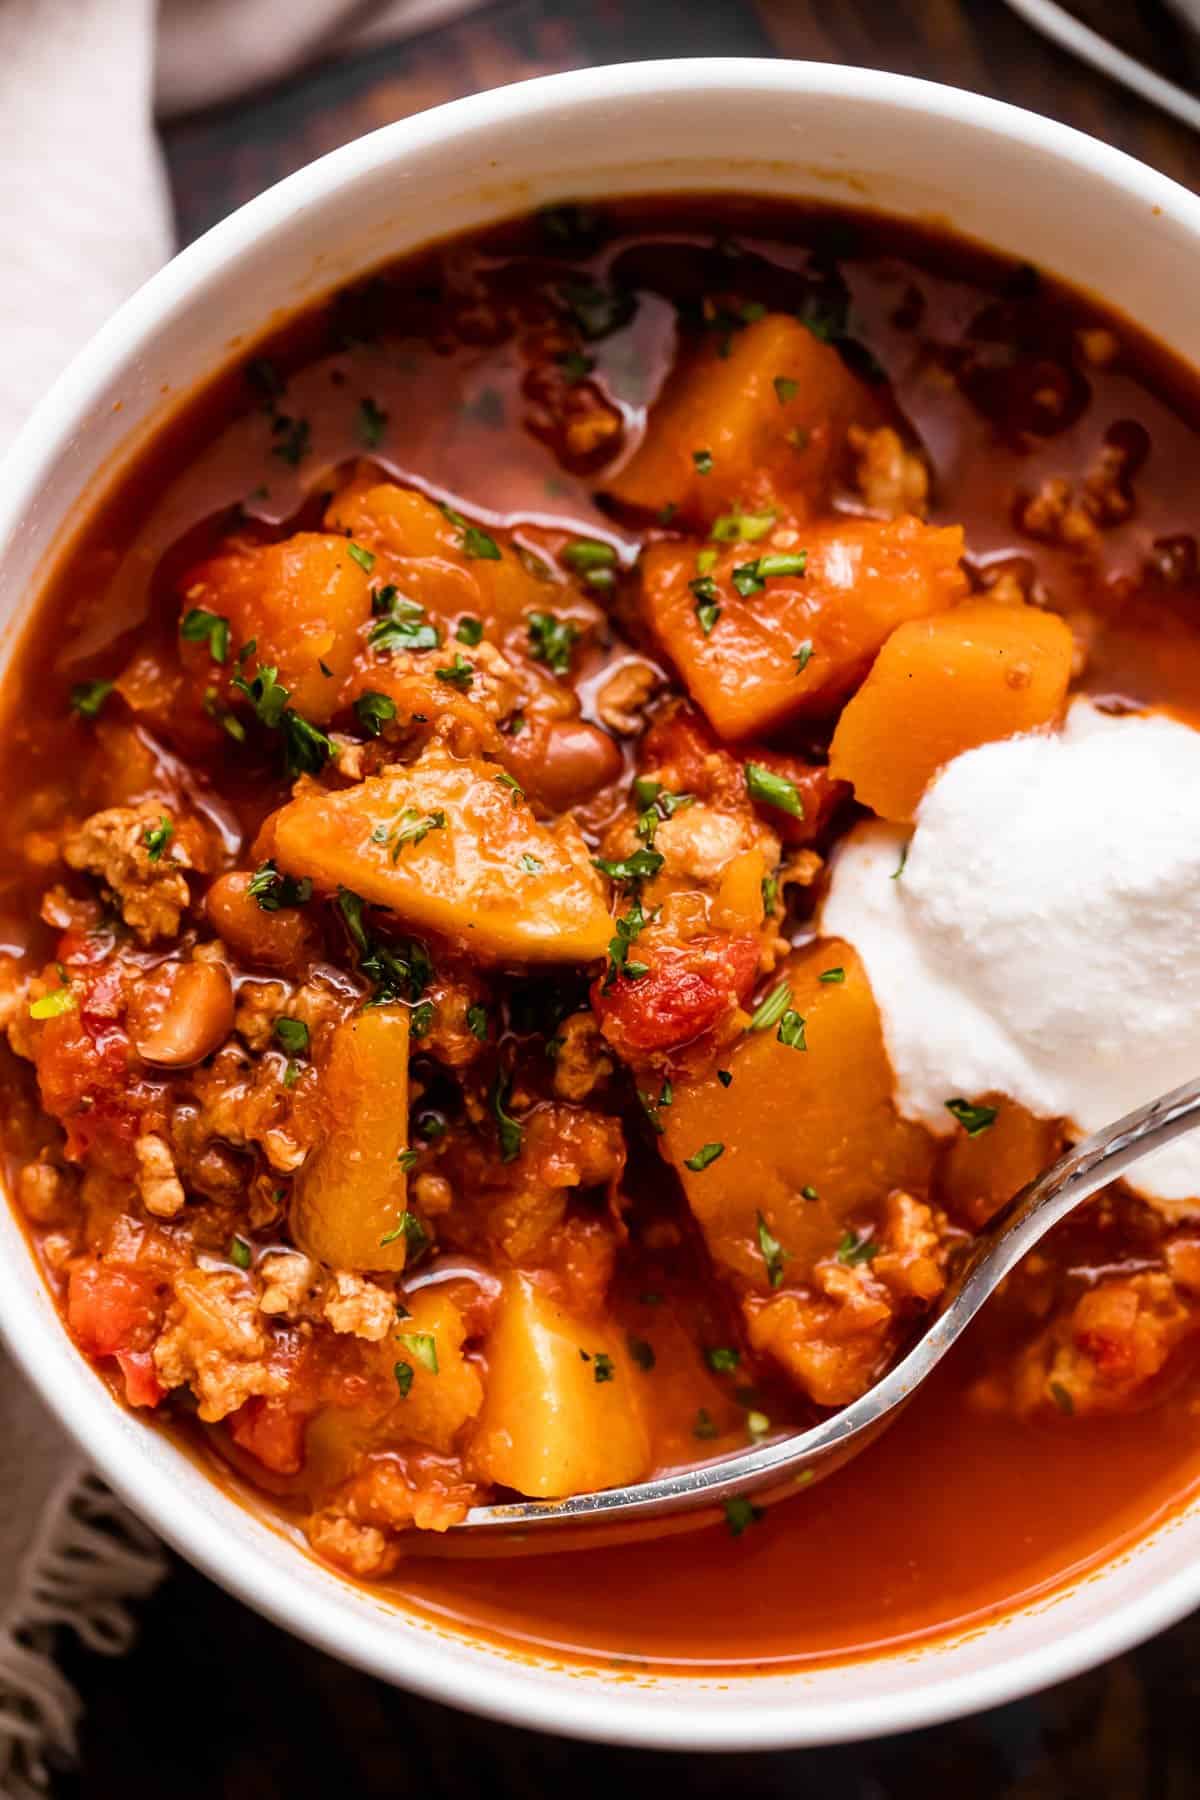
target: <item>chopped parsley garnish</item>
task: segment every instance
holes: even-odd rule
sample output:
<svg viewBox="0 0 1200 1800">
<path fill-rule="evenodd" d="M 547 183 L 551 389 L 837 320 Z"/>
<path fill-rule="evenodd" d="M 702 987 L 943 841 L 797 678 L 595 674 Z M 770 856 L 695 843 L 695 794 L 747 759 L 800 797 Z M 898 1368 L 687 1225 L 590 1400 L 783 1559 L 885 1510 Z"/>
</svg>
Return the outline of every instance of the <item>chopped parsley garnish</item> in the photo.
<svg viewBox="0 0 1200 1800">
<path fill-rule="evenodd" d="M 397 1224 L 378 1240 L 381 1247 L 385 1247 L 403 1237 L 407 1240 L 415 1255 L 429 1243 L 429 1237 L 420 1219 L 413 1212 L 406 1210 L 401 1216 Z M 419 1156 L 419 1152 L 407 1149 L 396 1159 L 406 1171 L 414 1165 Z"/>
<path fill-rule="evenodd" d="M 636 310 L 636 303 L 633 295 L 623 290 L 586 279 L 572 279 L 562 283 L 557 292 L 557 298 L 568 312 L 585 340 L 594 341 L 609 335 L 627 324 Z"/>
<path fill-rule="evenodd" d="M 777 1033 L 777 1041 L 786 1046 L 801 1051 L 807 1051 L 805 1035 L 805 1018 L 796 1010 L 789 1008 L 781 1016 Z"/>
<path fill-rule="evenodd" d="M 740 1352 L 735 1348 L 727 1346 L 718 1346 L 705 1349 L 705 1360 L 714 1373 L 731 1373 L 740 1365 Z"/>
<path fill-rule="evenodd" d="M 821 972 L 818 979 L 823 984 L 841 984 L 845 982 L 845 969 L 840 966 L 835 966 Z"/>
<path fill-rule="evenodd" d="M 297 467 L 311 449 L 311 434 L 309 422 L 305 419 L 292 417 L 278 413 L 272 421 L 272 432 L 278 440 L 272 447 L 272 453 L 292 467 Z"/>
<path fill-rule="evenodd" d="M 691 1172 L 703 1172 L 723 1154 L 725 1147 L 723 1143 L 707 1143 L 691 1156 L 685 1159 L 685 1165 Z"/>
<path fill-rule="evenodd" d="M 482 641 L 484 629 L 481 620 L 472 616 L 465 616 L 460 619 L 455 632 L 456 639 L 469 647 L 475 647 Z"/>
<path fill-rule="evenodd" d="M 693 1437 L 702 1440 L 710 1440 L 715 1438 L 719 1435 L 718 1428 L 707 1410 L 702 1407 L 697 1411 L 693 1429 Z"/>
<path fill-rule="evenodd" d="M 374 449 L 378 447 L 384 435 L 389 417 L 388 413 L 382 409 L 369 397 L 364 397 L 359 406 L 357 420 L 360 441 L 367 449 Z"/>
<path fill-rule="evenodd" d="M 372 628 L 368 636 L 368 645 L 382 656 L 397 651 L 419 651 L 437 648 L 440 641 L 436 628 L 428 622 L 423 609 L 414 602 L 399 598 L 396 589 L 390 586 L 377 590 L 373 604 L 373 610 L 379 610 L 378 604 L 386 594 L 389 609 Z"/>
<path fill-rule="evenodd" d="M 659 824 L 695 803 L 695 796 L 688 794 L 674 794 L 654 781 L 641 778 L 634 783 L 634 794 L 641 808 L 635 827 L 637 836 L 652 848 Z"/>
<path fill-rule="evenodd" d="M 310 878 L 296 878 L 280 873 L 273 861 L 267 860 L 256 869 L 250 879 L 247 890 L 263 911 L 272 912 L 305 904 L 311 897 L 313 889 Z"/>
<path fill-rule="evenodd" d="M 816 1188 L 810 1184 L 805 1184 L 800 1190 L 802 1198 L 807 1202 L 817 1202 L 819 1199 L 819 1194 Z"/>
<path fill-rule="evenodd" d="M 475 674 L 474 666 L 464 659 L 461 654 L 456 652 L 451 665 L 441 666 L 433 671 L 438 680 L 463 692 L 469 690 L 473 683 Z"/>
<path fill-rule="evenodd" d="M 65 983 L 30 1002 L 28 1015 L 35 1020 L 45 1020 L 61 1016 L 78 1009 L 78 1000 L 73 988 Z"/>
<path fill-rule="evenodd" d="M 899 879 L 903 873 L 908 857 L 910 845 L 907 842 L 902 849 L 899 862 L 890 879 L 894 880 Z"/>
<path fill-rule="evenodd" d="M 251 1267 L 252 1253 L 250 1244 L 240 1236 L 236 1235 L 231 1238 L 228 1250 L 229 1259 L 240 1269 L 247 1270 Z"/>
<path fill-rule="evenodd" d="M 223 665 L 228 659 L 230 644 L 230 626 L 228 618 L 200 608 L 192 608 L 182 617 L 179 630 L 181 639 L 188 642 L 207 642 L 212 660 Z"/>
<path fill-rule="evenodd" d="M 610 1382 L 614 1379 L 615 1371 L 611 1357 L 604 1353 L 594 1353 L 593 1362 L 593 1376 L 596 1383 Z"/>
<path fill-rule="evenodd" d="M 501 561 L 502 557 L 501 550 L 492 536 L 478 527 L 467 525 L 464 530 L 462 544 L 464 555 L 471 560 Z"/>
<path fill-rule="evenodd" d="M 358 954 L 360 971 L 374 986 L 373 1003 L 399 998 L 415 1001 L 421 998 L 433 975 L 433 967 L 427 950 L 418 938 L 384 941 L 373 938 L 367 931 L 364 919 L 365 903 L 362 897 L 345 888 L 338 891 L 337 904 L 352 943 Z"/>
<path fill-rule="evenodd" d="M 653 1370 L 656 1362 L 655 1352 L 651 1344 L 645 1339 L 629 1334 L 626 1341 L 630 1356 L 639 1368 L 646 1372 Z"/>
<path fill-rule="evenodd" d="M 511 790 L 512 802 L 514 808 L 524 797 L 524 790 L 514 777 L 506 771 L 501 771 L 495 775 L 495 782 Z"/>
<path fill-rule="evenodd" d="M 603 991 L 608 992 L 620 975 L 632 980 L 643 978 L 649 971 L 645 964 L 629 964 L 629 949 L 650 921 L 644 913 L 639 900 L 635 899 L 629 912 L 615 920 L 615 934 L 608 946 L 610 960 Z"/>
<path fill-rule="evenodd" d="M 414 1167 L 419 1159 L 420 1152 L 415 1149 L 409 1148 L 399 1153 L 397 1161 L 401 1169 L 406 1173 Z M 407 1221 L 413 1216 L 406 1213 L 402 1222 L 402 1228 L 408 1230 Z M 422 1238 L 425 1239 L 425 1233 L 419 1222 L 414 1220 Z"/>
<path fill-rule="evenodd" d="M 791 995 L 789 983 L 786 978 L 779 981 L 757 1006 L 746 1029 L 750 1032 L 759 1032 L 769 1030 L 779 1022 L 790 1005 Z"/>
<path fill-rule="evenodd" d="M 629 884 L 652 878 L 662 866 L 664 861 L 662 854 L 651 849 L 640 849 L 622 860 L 610 860 L 602 858 L 592 858 L 593 866 L 614 882 Z"/>
<path fill-rule="evenodd" d="M 523 1136 L 521 1124 L 507 1112 L 507 1106 L 511 1089 L 511 1080 L 498 1074 L 491 1090 L 490 1101 L 491 1110 L 497 1124 L 502 1163 L 508 1163 L 517 1159 L 521 1152 Z"/>
<path fill-rule="evenodd" d="M 394 700 L 386 694 L 372 690 L 362 694 L 354 701 L 354 711 L 361 727 L 370 738 L 380 737 L 384 724 L 396 719 L 397 709 Z"/>
<path fill-rule="evenodd" d="M 420 1041 L 427 1036 L 432 1026 L 435 1015 L 435 1008 L 431 1001 L 422 1001 L 412 1008 L 409 1019 L 410 1038 L 414 1041 Z"/>
<path fill-rule="evenodd" d="M 481 1042 L 487 1041 L 489 1024 L 487 1008 L 478 1002 L 468 1008 L 466 1018 L 468 1028 L 473 1036 Z"/>
<path fill-rule="evenodd" d="M 610 571 L 616 566 L 617 554 L 613 546 L 599 540 L 577 540 L 567 545 L 562 553 L 562 558 L 573 571 L 586 577 L 592 573 Z"/>
<path fill-rule="evenodd" d="M 441 808 L 423 816 L 416 807 L 406 807 L 399 813 L 395 822 L 391 825 L 381 824 L 371 832 L 371 842 L 388 846 L 393 863 L 397 862 L 401 851 L 408 845 L 419 845 L 432 831 L 446 829 L 446 814 Z"/>
<path fill-rule="evenodd" d="M 89 719 L 98 718 L 116 684 L 112 680 L 103 678 L 78 683 L 72 687 L 70 695 L 70 706 L 79 716 Z"/>
<path fill-rule="evenodd" d="M 799 820 L 805 817 L 804 807 L 796 784 L 789 778 L 757 762 L 748 762 L 744 769 L 745 784 L 750 797 L 758 803 L 771 806 Z"/>
<path fill-rule="evenodd" d="M 289 690 L 278 682 L 278 668 L 263 664 L 249 682 L 241 672 L 232 677 L 230 684 L 249 699 L 261 724 L 268 729 L 283 731 L 286 770 L 289 775 L 320 773 L 332 752 L 332 744 L 327 736 L 288 706 Z"/>
<path fill-rule="evenodd" d="M 396 1333 L 396 1340 L 412 1354 L 418 1364 L 431 1374 L 438 1375 L 439 1369 L 436 1341 L 431 1333 Z"/>
<path fill-rule="evenodd" d="M 836 1253 L 838 1261 L 847 1266 L 855 1266 L 872 1261 L 880 1252 L 880 1246 L 872 1240 L 869 1234 L 862 1239 L 854 1231 L 847 1231 L 837 1247 Z"/>
<path fill-rule="evenodd" d="M 718 558 L 718 552 L 711 546 L 698 551 L 695 560 L 695 564 L 698 575 L 705 576 L 710 575 L 715 568 Z"/>
<path fill-rule="evenodd" d="M 570 671 L 573 648 L 580 634 L 577 626 L 572 621 L 559 619 L 555 614 L 547 612 L 535 612 L 527 615 L 528 630 L 531 656 L 549 667 L 553 673 L 562 676 Z"/>
<path fill-rule="evenodd" d="M 773 381 L 773 386 L 780 406 L 790 403 L 796 396 L 798 392 L 798 383 L 793 379 L 782 376 L 776 376 Z"/>
<path fill-rule="evenodd" d="M 744 599 L 764 589 L 766 579 L 777 576 L 798 576 L 805 572 L 808 552 L 801 550 L 796 552 L 763 555 L 753 561 L 736 566 L 732 574 L 733 585 Z"/>
<path fill-rule="evenodd" d="M 720 1068 L 716 1070 L 717 1079 L 724 1088 L 731 1087 L 733 1080 L 733 1076 L 732 1072 L 726 1069 Z"/>
<path fill-rule="evenodd" d="M 351 558 L 365 573 L 370 574 L 374 567 L 376 559 L 375 554 L 351 540 L 346 547 Z"/>
<path fill-rule="evenodd" d="M 945 1103 L 946 1108 L 963 1128 L 969 1138 L 978 1136 L 993 1125 L 998 1115 L 998 1108 L 981 1105 L 973 1105 L 961 1098 L 954 1098 Z"/>
<path fill-rule="evenodd" d="M 544 871 L 544 864 L 537 858 L 529 853 L 523 853 L 520 859 L 520 865 L 523 871 L 529 873 L 537 873 Z"/>
<path fill-rule="evenodd" d="M 807 667 L 813 653 L 813 646 L 811 640 L 804 640 L 792 654 L 796 665 L 795 674 L 800 675 Z"/>
<path fill-rule="evenodd" d="M 693 452 L 693 461 L 697 471 L 702 476 L 708 476 L 713 470 L 713 458 L 711 452 L 705 448 Z"/>
<path fill-rule="evenodd" d="M 712 540 L 721 543 L 754 542 L 765 536 L 775 522 L 777 515 L 773 508 L 758 514 L 733 513 L 720 516 L 715 520 L 710 533 Z"/>
<path fill-rule="evenodd" d="M 274 1022 L 274 1034 L 290 1056 L 306 1055 L 310 1047 L 310 1036 L 307 1024 L 300 1020 L 286 1016 L 280 1016 Z"/>
<path fill-rule="evenodd" d="M 143 843 L 147 850 L 149 860 L 155 862 L 159 860 L 174 834 L 174 828 L 169 818 L 163 815 L 155 826 L 148 828 L 143 834 Z"/>
<path fill-rule="evenodd" d="M 761 886 L 761 892 L 764 914 L 771 915 L 775 909 L 778 897 L 778 877 L 774 875 L 762 877 Z"/>
<path fill-rule="evenodd" d="M 400 1360 L 394 1364 L 394 1373 L 401 1397 L 406 1400 L 411 1390 L 414 1372 L 412 1366 L 407 1362 Z"/>
<path fill-rule="evenodd" d="M 693 580 L 688 584 L 696 600 L 694 612 L 704 636 L 710 635 L 721 614 L 721 606 L 717 598 L 718 591 L 712 577 L 704 576 Z"/>
<path fill-rule="evenodd" d="M 783 1265 L 790 1255 L 771 1232 L 761 1211 L 757 1212 L 757 1239 L 766 1269 L 770 1286 L 774 1288 L 779 1286 L 783 1279 L 784 1270 Z"/>
</svg>

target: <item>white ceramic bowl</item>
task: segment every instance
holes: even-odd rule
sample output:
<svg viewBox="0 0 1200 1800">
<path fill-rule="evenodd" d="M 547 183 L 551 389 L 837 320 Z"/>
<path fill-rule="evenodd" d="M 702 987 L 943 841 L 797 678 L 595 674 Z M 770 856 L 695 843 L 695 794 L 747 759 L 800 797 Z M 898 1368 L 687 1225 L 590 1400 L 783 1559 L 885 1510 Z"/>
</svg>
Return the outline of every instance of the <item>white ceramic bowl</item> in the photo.
<svg viewBox="0 0 1200 1800">
<path fill-rule="evenodd" d="M 1184 356 L 1200 362 L 1200 200 L 1117 152 L 1045 119 L 954 90 L 864 70 L 776 61 L 704 60 L 612 67 L 538 80 L 441 107 L 357 141 L 273 188 L 190 247 L 124 307 L 50 391 L 0 471 L 0 579 L 7 657 L 28 602 L 85 500 L 187 391 L 273 315 L 424 241 L 562 198 L 683 190 L 756 192 L 876 206 L 903 215 L 943 221 L 1105 296 Z M 220 1491 L 162 1435 L 119 1408 L 69 1342 L 13 1219 L 0 1207 L 0 1325 L 16 1358 L 100 1471 L 167 1540 L 246 1602 L 335 1655 L 398 1684 L 511 1722 L 588 1737 L 663 1747 L 749 1749 L 830 1742 L 923 1725 L 995 1703 L 1073 1674 L 1164 1627 L 1200 1601 L 1200 1508 L 1149 1535 L 1137 1549 L 1053 1600 L 933 1648 L 800 1674 L 727 1679 L 647 1678 L 518 1658 L 413 1617 L 326 1572 Z"/>
</svg>

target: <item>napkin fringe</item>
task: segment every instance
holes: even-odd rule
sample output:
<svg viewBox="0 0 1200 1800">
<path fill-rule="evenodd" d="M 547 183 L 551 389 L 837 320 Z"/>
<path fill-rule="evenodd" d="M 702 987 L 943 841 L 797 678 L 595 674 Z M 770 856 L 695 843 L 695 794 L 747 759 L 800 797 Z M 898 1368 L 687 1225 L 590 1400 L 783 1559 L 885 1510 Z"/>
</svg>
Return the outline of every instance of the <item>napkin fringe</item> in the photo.
<svg viewBox="0 0 1200 1800">
<path fill-rule="evenodd" d="M 80 1698 L 54 1661 L 56 1633 L 68 1626 L 90 1650 L 112 1657 L 126 1653 L 136 1636 L 136 1625 L 127 1603 L 150 1593 L 167 1572 L 166 1556 L 157 1541 L 93 1473 L 76 1465 L 63 1476 L 46 1506 L 41 1525 L 23 1563 L 19 1585 L 0 1627 L 0 1800 L 43 1800 L 49 1783 L 48 1764 L 73 1761 L 77 1750 L 76 1730 L 82 1707 Z"/>
</svg>

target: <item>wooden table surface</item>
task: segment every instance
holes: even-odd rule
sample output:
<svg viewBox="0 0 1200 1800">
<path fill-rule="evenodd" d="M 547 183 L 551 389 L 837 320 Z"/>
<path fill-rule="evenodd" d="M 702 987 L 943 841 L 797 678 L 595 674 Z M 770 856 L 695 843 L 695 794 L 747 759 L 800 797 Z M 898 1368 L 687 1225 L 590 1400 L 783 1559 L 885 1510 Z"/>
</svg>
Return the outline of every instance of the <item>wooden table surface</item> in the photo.
<svg viewBox="0 0 1200 1800">
<path fill-rule="evenodd" d="M 58 1781 L 59 1800 L 315 1800 L 333 1791 L 349 1800 L 402 1793 L 432 1800 L 485 1793 L 498 1799 L 554 1794 L 569 1782 L 581 1800 L 615 1791 L 632 1800 L 682 1778 L 693 1797 L 829 1795 L 838 1800 L 903 1800 L 963 1793 L 982 1800 L 1187 1800 L 1200 1793 L 1196 1761 L 1200 1704 L 1200 1616 L 1091 1674 L 1023 1702 L 909 1737 L 812 1752 L 681 1759 L 658 1754 L 575 1745 L 475 1720 L 393 1690 L 332 1662 L 250 1614 L 185 1565 L 145 1609 L 141 1640 L 131 1657 L 113 1663 L 69 1647 L 66 1662 L 88 1701 L 81 1768 Z M 1027 106 L 1103 137 L 1191 185 L 1200 177 L 1200 145 L 1191 133 L 1036 36 L 999 0 L 505 0 L 421 37 L 322 66 L 253 101 L 171 124 L 166 140 L 181 237 L 187 240 L 285 173 L 367 130 L 451 98 L 533 75 L 593 64 L 685 54 L 783 55 L 866 65 L 936 79 Z M 1088 0 L 1094 19 L 1121 17 L 1131 34 L 1153 28 L 1146 0 Z"/>
</svg>

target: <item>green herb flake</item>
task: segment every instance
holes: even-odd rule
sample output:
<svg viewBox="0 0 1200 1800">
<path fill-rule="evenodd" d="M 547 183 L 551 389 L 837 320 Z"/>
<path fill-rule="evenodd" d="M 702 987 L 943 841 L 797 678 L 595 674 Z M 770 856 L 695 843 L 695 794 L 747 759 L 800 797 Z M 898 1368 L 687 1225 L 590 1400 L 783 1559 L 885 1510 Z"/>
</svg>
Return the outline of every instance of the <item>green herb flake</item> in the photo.
<svg viewBox="0 0 1200 1800">
<path fill-rule="evenodd" d="M 563 560 L 575 572 L 582 575 L 597 571 L 612 570 L 617 563 L 617 552 L 611 544 L 596 540 L 577 540 L 567 545 L 562 553 Z"/>
<path fill-rule="evenodd" d="M 793 379 L 783 376 L 776 376 L 773 380 L 773 386 L 778 402 L 782 406 L 789 404 L 796 396 L 798 392 L 798 383 Z"/>
<path fill-rule="evenodd" d="M 466 1018 L 468 1028 L 473 1036 L 480 1042 L 486 1042 L 488 1037 L 489 1023 L 488 1013 L 486 1007 L 478 1002 L 468 1008 Z"/>
<path fill-rule="evenodd" d="M 746 1028 L 748 1032 L 759 1032 L 772 1029 L 780 1020 L 790 1005 L 791 992 L 789 983 L 786 978 L 779 981 L 769 992 L 757 1006 Z"/>
<path fill-rule="evenodd" d="M 438 1375 L 439 1369 L 436 1340 L 431 1333 L 396 1333 L 396 1340 L 415 1358 L 416 1362 L 430 1374 Z"/>
<path fill-rule="evenodd" d="M 530 853 L 523 853 L 520 859 L 520 865 L 523 871 L 529 873 L 541 873 L 544 869 L 544 863 Z"/>
<path fill-rule="evenodd" d="M 622 860 L 611 860 L 593 857 L 592 862 L 595 868 L 615 882 L 629 884 L 652 878 L 662 867 L 664 859 L 661 853 L 650 849 L 640 849 Z"/>
<path fill-rule="evenodd" d="M 791 1256 L 772 1233 L 761 1211 L 757 1215 L 757 1240 L 767 1273 L 770 1286 L 775 1289 L 782 1283 L 784 1271 L 784 1262 Z"/>
<path fill-rule="evenodd" d="M 231 1238 L 228 1250 L 229 1260 L 240 1269 L 244 1271 L 251 1267 L 252 1257 L 251 1245 L 239 1235 L 235 1235 Z"/>
<path fill-rule="evenodd" d="M 899 862 L 890 879 L 895 880 L 899 879 L 904 871 L 908 857 L 910 845 L 907 842 L 902 849 Z"/>
<path fill-rule="evenodd" d="M 490 1108 L 496 1121 L 502 1162 L 509 1163 L 517 1160 L 522 1150 L 523 1132 L 520 1123 L 508 1113 L 507 1107 L 511 1090 L 511 1080 L 503 1075 L 497 1075 L 490 1094 Z"/>
<path fill-rule="evenodd" d="M 800 1188 L 801 1197 L 806 1201 L 810 1203 L 819 1201 L 819 1194 L 816 1188 L 810 1184 L 806 1184 Z"/>
<path fill-rule="evenodd" d="M 711 538 L 719 543 L 756 542 L 765 536 L 775 523 L 777 515 L 773 508 L 758 514 L 734 513 L 720 516 L 715 520 L 710 533 Z"/>
<path fill-rule="evenodd" d="M 399 1390 L 402 1399 L 407 1399 L 411 1390 L 414 1372 L 412 1366 L 406 1362 L 401 1360 L 394 1363 L 394 1374 Z"/>
<path fill-rule="evenodd" d="M 804 806 L 795 783 L 789 778 L 757 762 L 747 762 L 744 768 L 745 786 L 752 800 L 779 810 L 799 820 L 803 820 L 805 816 Z"/>
<path fill-rule="evenodd" d="M 805 1018 L 794 1009 L 789 1008 L 781 1016 L 777 1033 L 777 1041 L 787 1047 L 802 1051 L 808 1049 L 805 1037 Z"/>
<path fill-rule="evenodd" d="M 434 672 L 438 680 L 463 692 L 469 690 L 473 683 L 475 674 L 474 666 L 456 652 L 451 664 L 436 668 Z"/>
<path fill-rule="evenodd" d="M 611 1357 L 604 1352 L 594 1353 L 593 1362 L 593 1375 L 596 1383 L 603 1383 L 613 1381 L 615 1374 L 615 1370 Z"/>
<path fill-rule="evenodd" d="M 526 615 L 531 656 L 548 667 L 557 675 L 567 675 L 571 667 L 573 648 L 580 635 L 578 628 L 573 622 L 559 619 L 555 614 L 547 612 L 536 612 Z"/>
<path fill-rule="evenodd" d="M 652 1345 L 644 1339 L 629 1333 L 626 1341 L 631 1358 L 642 1371 L 649 1372 L 655 1368 L 656 1356 Z"/>
<path fill-rule="evenodd" d="M 968 1137 L 977 1137 L 993 1125 L 998 1115 L 998 1108 L 981 1105 L 973 1105 L 964 1099 L 956 1098 L 945 1102 L 946 1108 L 963 1128 Z"/>
<path fill-rule="evenodd" d="M 69 703 L 72 710 L 81 717 L 92 720 L 99 716 L 116 684 L 111 680 L 102 678 L 75 684 L 71 689 Z"/>
<path fill-rule="evenodd" d="M 735 1348 L 726 1346 L 710 1347 L 705 1350 L 705 1360 L 712 1371 L 719 1374 L 733 1372 L 740 1364 L 740 1352 Z"/>
<path fill-rule="evenodd" d="M 705 1144 L 691 1156 L 685 1159 L 685 1167 L 693 1172 L 703 1172 L 723 1154 L 725 1147 L 723 1143 L 715 1142 Z"/>
<path fill-rule="evenodd" d="M 733 1497 L 725 1500 L 723 1505 L 727 1526 L 732 1537 L 739 1539 L 750 1526 L 760 1521 L 764 1515 L 763 1510 L 744 1497 Z"/>
<path fill-rule="evenodd" d="M 856 1266 L 863 1263 L 870 1263 L 879 1253 L 881 1247 L 873 1241 L 869 1234 L 862 1239 L 854 1231 L 847 1231 L 838 1245 L 836 1253 L 838 1261 L 847 1266 Z"/>
<path fill-rule="evenodd" d="M 293 1056 L 306 1055 L 310 1047 L 310 1036 L 308 1027 L 303 1021 L 287 1016 L 279 1016 L 274 1023 L 274 1034 L 287 1053 Z"/>
<path fill-rule="evenodd" d="M 142 841 L 148 852 L 148 859 L 153 862 L 159 861 L 174 834 L 173 824 L 167 816 L 163 815 L 155 826 L 148 828 L 143 834 Z"/>
<path fill-rule="evenodd" d="M 708 476 L 713 470 L 713 458 L 711 452 L 705 448 L 693 452 L 693 461 L 697 471 L 702 476 Z"/>
<path fill-rule="evenodd" d="M 371 573 L 375 565 L 376 558 L 374 553 L 355 542 L 351 541 L 347 546 L 348 553 L 353 561 L 367 574 Z"/>
<path fill-rule="evenodd" d="M 370 449 L 378 448 L 386 431 L 389 415 L 369 397 L 364 397 L 360 402 L 357 415 L 357 425 L 359 438 L 365 448 Z"/>
<path fill-rule="evenodd" d="M 524 790 L 513 776 L 505 771 L 500 771 L 494 778 L 497 784 L 506 787 L 511 791 L 512 803 L 514 807 L 524 798 Z"/>
<path fill-rule="evenodd" d="M 725 1088 L 729 1088 L 732 1084 L 733 1080 L 733 1076 L 732 1072 L 726 1069 L 717 1069 L 716 1073 L 718 1081 Z"/>
<path fill-rule="evenodd" d="M 256 900 L 261 910 L 271 912 L 303 905 L 311 899 L 313 888 L 310 878 L 297 878 L 281 874 L 272 860 L 267 860 L 254 871 L 247 886 L 247 894 Z"/>
<path fill-rule="evenodd" d="M 718 558 L 718 551 L 710 546 L 703 549 L 698 552 L 695 559 L 695 564 L 698 575 L 703 576 L 711 575 L 716 566 Z"/>
<path fill-rule="evenodd" d="M 470 647 L 475 647 L 482 641 L 484 630 L 482 622 L 473 616 L 463 616 L 456 627 L 455 636 L 458 641 Z"/>
<path fill-rule="evenodd" d="M 211 660 L 223 665 L 228 659 L 230 647 L 230 624 L 227 617 L 199 608 L 193 608 L 184 614 L 179 627 L 179 635 L 184 642 L 208 643 Z"/>
<path fill-rule="evenodd" d="M 368 634 L 367 644 L 380 655 L 389 655 L 396 651 L 413 652 L 438 648 L 440 640 L 437 630 L 427 619 L 423 609 L 414 602 L 399 598 L 396 588 L 390 585 L 377 590 L 373 598 L 373 611 L 381 615 Z"/>
<path fill-rule="evenodd" d="M 811 640 L 804 640 L 792 654 L 796 666 L 794 672 L 797 677 L 804 672 L 810 662 L 813 652 L 813 646 Z"/>
<path fill-rule="evenodd" d="M 462 545 L 464 555 L 471 560 L 502 561 L 502 553 L 494 538 L 487 532 L 477 527 L 469 525 L 464 530 Z"/>
<path fill-rule="evenodd" d="M 761 878 L 761 892 L 764 914 L 770 917 L 774 912 L 777 904 L 779 883 L 776 874 Z"/>
<path fill-rule="evenodd" d="M 371 834 L 371 842 L 383 845 L 389 848 L 393 863 L 397 862 L 401 851 L 408 845 L 418 846 L 432 831 L 446 829 L 446 813 L 440 809 L 423 816 L 416 807 L 407 807 L 400 812 L 394 824 L 377 826 Z"/>
<path fill-rule="evenodd" d="M 620 975 L 635 981 L 648 972 L 646 965 L 629 963 L 629 949 L 650 921 L 643 911 L 640 902 L 636 898 L 628 913 L 615 919 L 615 934 L 608 944 L 609 964 L 603 987 L 603 992 L 608 992 Z"/>
<path fill-rule="evenodd" d="M 397 1163 L 404 1172 L 408 1173 L 419 1161 L 420 1151 L 409 1147 L 398 1154 Z M 406 1213 L 402 1222 L 401 1229 L 405 1228 L 404 1222 L 411 1216 Z M 391 1241 L 390 1237 L 380 1242 Z"/>
<path fill-rule="evenodd" d="M 840 966 L 835 966 L 821 972 L 818 979 L 821 984 L 844 984 L 846 977 L 844 968 Z"/>
<path fill-rule="evenodd" d="M 394 700 L 382 692 L 372 690 L 363 693 L 354 701 L 354 710 L 360 726 L 368 737 L 375 738 L 380 736 L 384 725 L 397 717 L 397 709 Z"/>
</svg>

